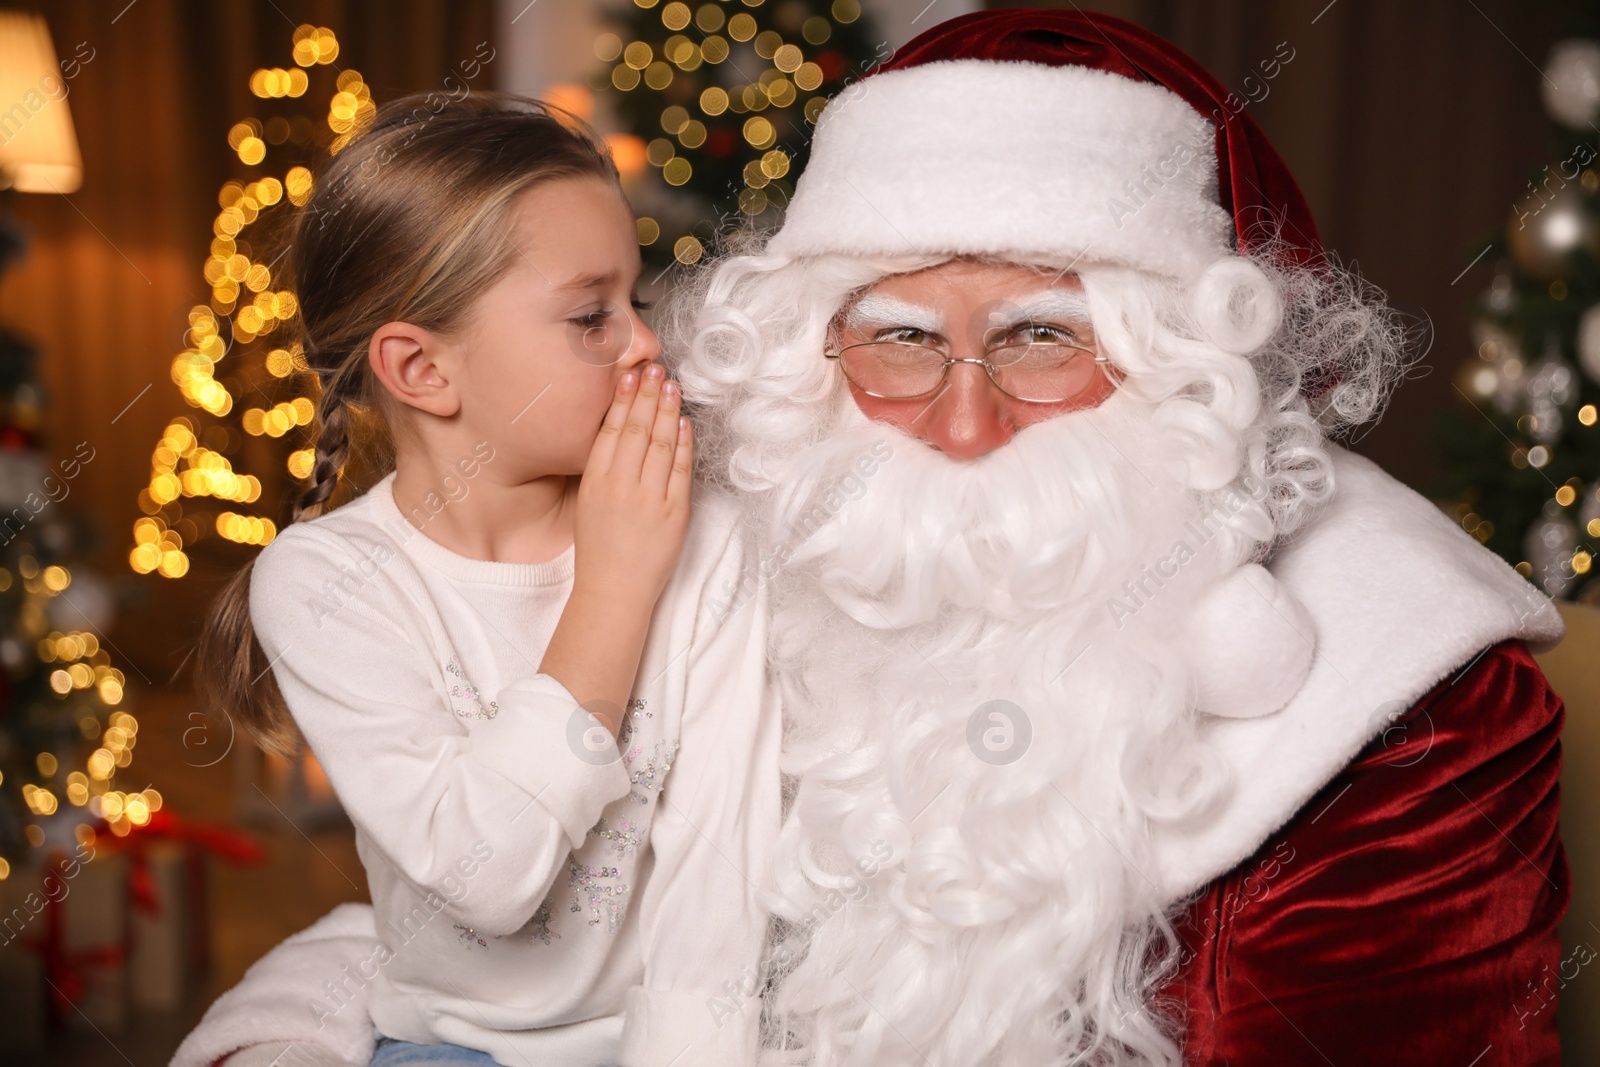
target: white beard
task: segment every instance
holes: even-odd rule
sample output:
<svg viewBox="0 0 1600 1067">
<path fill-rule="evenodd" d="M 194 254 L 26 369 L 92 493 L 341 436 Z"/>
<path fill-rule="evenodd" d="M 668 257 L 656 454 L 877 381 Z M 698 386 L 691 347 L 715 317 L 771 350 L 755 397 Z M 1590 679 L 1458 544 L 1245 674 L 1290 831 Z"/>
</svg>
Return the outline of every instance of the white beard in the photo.
<svg viewBox="0 0 1600 1067">
<path fill-rule="evenodd" d="M 786 715 L 785 770 L 800 781 L 778 848 L 776 911 L 789 927 L 774 947 L 767 1039 L 769 1062 L 854 1067 L 1177 1063 L 1177 1047 L 1146 1001 L 1172 967 L 1169 914 L 1150 876 L 1146 842 L 1150 820 L 1201 818 L 1228 785 L 1195 732 L 1194 672 L 1181 647 L 1185 616 L 1198 595 L 1251 557 L 1258 540 L 1232 528 L 1204 537 L 1191 522 L 1215 503 L 1217 459 L 1236 450 L 1151 417 L 1154 407 L 1118 391 L 1100 406 L 1037 423 L 979 461 L 958 462 L 848 406 L 843 425 L 790 460 L 768 502 L 766 544 L 783 566 L 773 581 L 773 668 Z M 1181 539 L 1195 550 L 1175 576 L 1130 598 L 1130 586 Z"/>
</svg>

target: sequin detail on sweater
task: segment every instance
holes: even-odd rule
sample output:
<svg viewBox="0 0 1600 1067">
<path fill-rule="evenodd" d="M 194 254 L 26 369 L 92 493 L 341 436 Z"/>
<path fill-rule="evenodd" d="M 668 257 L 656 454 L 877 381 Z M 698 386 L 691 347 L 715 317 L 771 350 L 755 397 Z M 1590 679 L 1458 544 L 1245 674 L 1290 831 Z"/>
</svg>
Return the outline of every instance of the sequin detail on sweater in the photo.
<svg viewBox="0 0 1600 1067">
<path fill-rule="evenodd" d="M 625 856 L 637 850 L 642 843 L 643 830 L 630 819 L 622 818 L 615 827 L 609 826 L 605 818 L 601 818 L 597 824 L 588 831 L 588 836 L 595 837 L 607 842 L 607 851 L 619 856 Z"/>
<path fill-rule="evenodd" d="M 452 926 L 458 933 L 458 940 L 462 946 L 469 949 L 476 947 L 488 948 L 487 943 L 477 931 L 473 928 L 457 923 Z"/>
<path fill-rule="evenodd" d="M 549 945 L 553 939 L 560 939 L 560 933 L 550 930 L 550 923 L 552 916 L 551 903 L 547 899 L 535 912 L 529 926 L 530 931 L 529 942 Z"/>
<path fill-rule="evenodd" d="M 589 912 L 588 925 L 593 926 L 605 921 L 609 933 L 615 933 L 623 917 L 629 886 L 620 880 L 620 871 L 614 867 L 591 867 L 574 859 L 569 862 L 569 886 L 574 895 L 570 910 L 575 913 Z"/>
<path fill-rule="evenodd" d="M 636 803 L 647 804 L 651 793 L 659 793 L 680 746 L 676 741 L 669 745 L 664 742 L 657 742 L 652 755 L 640 766 L 636 767 L 629 775 L 629 781 L 640 789 L 631 790 L 629 795 Z M 625 763 L 631 765 L 640 753 L 636 745 L 624 757 Z"/>
<path fill-rule="evenodd" d="M 498 701 L 490 701 L 485 707 L 478 688 L 467 681 L 461 668 L 455 658 L 451 657 L 446 666 L 447 671 L 461 681 L 451 684 L 448 691 L 451 698 L 452 709 L 458 717 L 469 719 L 486 720 L 496 718 L 498 711 Z"/>
<path fill-rule="evenodd" d="M 653 713 L 646 710 L 648 699 L 644 698 L 631 698 L 627 701 L 626 712 L 618 732 L 618 747 L 624 749 L 630 742 L 642 719 L 653 718 Z"/>
</svg>

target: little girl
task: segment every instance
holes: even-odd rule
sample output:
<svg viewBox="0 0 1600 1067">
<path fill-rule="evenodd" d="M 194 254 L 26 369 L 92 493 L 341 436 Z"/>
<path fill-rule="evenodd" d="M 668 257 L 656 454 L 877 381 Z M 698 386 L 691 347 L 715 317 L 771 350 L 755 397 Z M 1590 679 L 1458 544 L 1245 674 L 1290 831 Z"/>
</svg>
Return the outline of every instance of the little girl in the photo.
<svg viewBox="0 0 1600 1067">
<path fill-rule="evenodd" d="M 757 900 L 778 819 L 777 720 L 763 693 L 763 606 L 724 607 L 717 598 L 742 584 L 747 555 L 731 502 L 699 498 L 690 521 L 691 430 L 635 295 L 641 268 L 634 222 L 609 156 L 575 120 L 523 98 L 477 93 L 436 113 L 416 97 L 393 102 L 329 163 L 298 219 L 291 249 L 306 359 L 322 383 L 312 480 L 289 525 L 222 593 L 199 649 L 204 692 L 270 750 L 289 753 L 303 734 L 352 819 L 372 898 L 378 942 L 355 966 L 304 978 L 315 1030 L 364 996 L 378 1034 L 373 1064 L 470 1062 L 565 1067 L 747 1064 L 755 1058 L 756 1010 L 725 998 L 758 967 L 766 917 Z M 325 512 L 366 418 L 392 442 L 393 469 L 354 500 Z"/>
</svg>

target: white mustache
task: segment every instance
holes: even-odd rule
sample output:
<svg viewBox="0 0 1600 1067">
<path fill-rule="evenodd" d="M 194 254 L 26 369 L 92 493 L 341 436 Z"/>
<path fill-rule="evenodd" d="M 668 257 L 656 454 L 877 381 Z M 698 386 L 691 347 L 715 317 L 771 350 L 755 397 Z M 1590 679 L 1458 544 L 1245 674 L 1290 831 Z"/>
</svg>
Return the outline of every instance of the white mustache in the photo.
<svg viewBox="0 0 1600 1067">
<path fill-rule="evenodd" d="M 1068 413 L 1024 429 L 1011 442 L 974 461 L 956 461 L 890 426 L 860 417 L 795 458 L 773 499 L 770 521 L 773 531 L 790 531 L 790 567 L 810 569 L 836 605 L 865 627 L 896 628 L 924 623 L 942 606 L 976 608 L 1006 620 L 1060 610 L 1088 592 L 1096 572 L 1128 554 L 1130 567 L 1138 544 L 1162 537 L 1179 522 L 1174 516 L 1195 504 L 1172 465 L 1158 458 L 1161 444 L 1182 431 L 1161 427 L 1144 417 L 1136 402 L 1113 396 L 1098 408 Z M 876 450 L 891 453 L 869 476 L 857 474 L 858 460 Z M 1164 514 L 1163 522 L 1138 520 Z"/>
</svg>

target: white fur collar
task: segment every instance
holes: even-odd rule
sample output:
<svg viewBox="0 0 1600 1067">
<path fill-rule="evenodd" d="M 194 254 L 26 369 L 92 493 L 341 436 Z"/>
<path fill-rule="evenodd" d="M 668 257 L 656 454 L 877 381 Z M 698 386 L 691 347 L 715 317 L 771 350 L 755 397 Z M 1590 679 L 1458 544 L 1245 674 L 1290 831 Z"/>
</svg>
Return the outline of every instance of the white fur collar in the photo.
<svg viewBox="0 0 1600 1067">
<path fill-rule="evenodd" d="M 1267 569 L 1308 612 L 1315 632 L 1315 656 L 1303 686 L 1280 711 L 1255 718 L 1206 718 L 1204 727 L 1224 753 L 1237 779 L 1233 796 L 1201 829 L 1158 826 L 1152 834 L 1157 880 L 1170 902 L 1196 890 L 1246 859 L 1377 736 L 1434 685 L 1492 643 L 1519 636 L 1537 651 L 1555 645 L 1565 631 L 1553 603 L 1425 499 L 1366 459 L 1332 445 L 1336 493 L 1322 513 L 1277 552 Z"/>
</svg>

